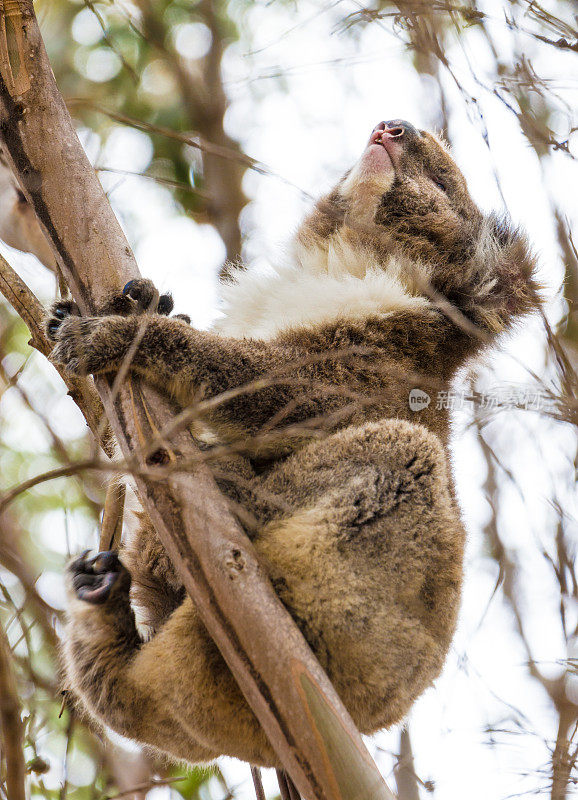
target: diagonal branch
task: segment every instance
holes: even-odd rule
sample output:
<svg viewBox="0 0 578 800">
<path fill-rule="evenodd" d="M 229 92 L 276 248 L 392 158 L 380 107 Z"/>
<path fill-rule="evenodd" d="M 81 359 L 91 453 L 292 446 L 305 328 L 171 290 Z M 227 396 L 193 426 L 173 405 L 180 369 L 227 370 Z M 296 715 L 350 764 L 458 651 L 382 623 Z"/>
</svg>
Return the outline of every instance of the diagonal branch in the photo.
<svg viewBox="0 0 578 800">
<path fill-rule="evenodd" d="M 293 621 L 276 596 L 255 555 L 252 545 L 232 516 L 207 467 L 200 461 L 186 474 L 175 473 L 162 481 L 137 476 L 139 495 L 200 614 L 285 767 L 301 793 L 309 800 L 390 800 L 392 797 L 339 698 Z M 93 312 L 99 301 L 138 274 L 134 258 L 77 137 L 51 71 L 30 0 L 13 0 L 0 4 L 0 127 L 2 146 L 25 195 L 35 211 L 82 313 Z M 169 423 L 177 409 L 151 389 L 129 378 L 114 399 L 109 385 L 101 379 L 96 384 L 122 452 L 149 467 L 140 445 Z M 193 457 L 197 449 L 189 431 L 180 431 L 171 442 L 169 455 L 177 461 Z"/>
<path fill-rule="evenodd" d="M 32 334 L 29 344 L 45 356 L 49 355 L 52 349 L 52 345 L 46 336 L 44 329 L 44 309 L 34 294 L 4 258 L 0 254 L 0 292 L 24 321 Z M 67 386 L 69 394 L 83 413 L 87 423 L 106 454 L 112 457 L 113 450 L 110 429 L 101 425 L 104 412 L 102 404 L 91 381 L 85 378 L 77 378 L 56 367 Z"/>
</svg>

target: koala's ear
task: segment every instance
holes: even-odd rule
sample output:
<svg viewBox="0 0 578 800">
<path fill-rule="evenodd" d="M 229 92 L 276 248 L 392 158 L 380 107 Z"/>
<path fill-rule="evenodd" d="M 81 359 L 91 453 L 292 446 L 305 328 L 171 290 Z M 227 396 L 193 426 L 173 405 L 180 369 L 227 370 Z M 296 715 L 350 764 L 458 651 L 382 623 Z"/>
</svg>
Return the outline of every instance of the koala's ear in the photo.
<svg viewBox="0 0 578 800">
<path fill-rule="evenodd" d="M 479 271 L 485 277 L 484 284 L 492 286 L 492 291 L 488 293 L 487 312 L 491 305 L 495 329 L 502 329 L 509 326 L 517 317 L 523 316 L 539 308 L 543 301 L 541 294 L 542 287 L 535 280 L 536 258 L 531 248 L 526 234 L 507 217 L 491 214 L 484 220 L 476 256 Z M 487 306 L 484 301 L 481 306 Z"/>
<path fill-rule="evenodd" d="M 505 268 L 507 261 L 509 269 L 515 266 L 510 262 L 513 257 L 525 262 L 531 262 L 534 266 L 534 259 L 526 234 L 512 222 L 508 216 L 491 213 L 485 217 L 479 235 L 477 257 L 481 258 L 499 270 Z"/>
</svg>

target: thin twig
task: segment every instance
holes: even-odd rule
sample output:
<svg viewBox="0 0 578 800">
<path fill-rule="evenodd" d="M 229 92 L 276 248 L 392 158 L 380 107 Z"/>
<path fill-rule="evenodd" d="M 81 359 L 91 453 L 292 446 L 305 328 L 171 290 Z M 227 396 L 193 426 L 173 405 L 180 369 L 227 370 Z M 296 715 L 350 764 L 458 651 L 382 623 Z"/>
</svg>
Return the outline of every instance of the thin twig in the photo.
<svg viewBox="0 0 578 800">
<path fill-rule="evenodd" d="M 281 800 L 292 800 L 290 795 L 289 788 L 287 784 L 285 772 L 281 770 L 277 769 L 276 772 L 279 787 L 280 791 Z"/>
<path fill-rule="evenodd" d="M 162 778 L 152 778 L 148 781 L 134 786 L 114 795 L 105 795 L 101 796 L 100 800 L 117 800 L 141 793 L 145 793 L 154 788 L 170 785 L 176 782 L 181 781 L 186 779 L 186 776 L 178 776 L 180 777 Z"/>
<path fill-rule="evenodd" d="M 256 795 L 256 800 L 266 800 L 260 769 L 254 766 L 251 766 L 251 775 L 252 777 Z"/>
</svg>

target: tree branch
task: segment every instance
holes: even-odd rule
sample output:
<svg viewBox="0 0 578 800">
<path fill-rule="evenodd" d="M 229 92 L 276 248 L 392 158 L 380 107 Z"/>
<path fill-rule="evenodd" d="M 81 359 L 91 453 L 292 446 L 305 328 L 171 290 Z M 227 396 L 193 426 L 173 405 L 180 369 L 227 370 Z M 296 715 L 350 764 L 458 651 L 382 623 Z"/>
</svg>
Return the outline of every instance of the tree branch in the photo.
<svg viewBox="0 0 578 800">
<path fill-rule="evenodd" d="M 46 336 L 44 329 L 44 309 L 34 294 L 4 258 L 0 254 L 0 292 L 24 321 L 32 334 L 29 344 L 48 358 L 53 346 Z M 92 382 L 85 378 L 75 378 L 59 367 L 55 366 L 66 385 L 70 395 L 82 412 L 90 429 L 97 438 L 105 453 L 110 457 L 114 453 L 109 426 L 102 426 L 104 409 Z"/>
<path fill-rule="evenodd" d="M 396 781 L 397 793 L 399 800 L 419 800 L 419 794 L 418 781 L 414 769 L 414 763 L 413 754 L 409 730 L 405 726 L 400 733 L 400 746 L 399 759 L 394 769 L 394 773 Z"/>
<path fill-rule="evenodd" d="M 0 750 L 5 757 L 6 765 L 6 781 L 7 797 L 11 800 L 26 800 L 25 779 L 25 764 L 23 746 L 24 725 L 22 721 L 16 683 L 12 667 L 12 656 L 10 646 L 4 631 L 0 625 L 0 729 L 2 746 Z"/>
<path fill-rule="evenodd" d="M 568 734 L 573 724 L 578 718 L 578 707 L 566 693 L 566 670 L 557 678 L 549 678 L 541 672 L 534 658 L 526 633 L 521 609 L 516 590 L 516 577 L 517 565 L 500 537 L 495 510 L 497 490 L 494 462 L 495 456 L 481 433 L 479 440 L 489 470 L 485 483 L 486 496 L 492 510 L 492 516 L 484 529 L 492 548 L 492 556 L 498 563 L 500 572 L 499 580 L 502 584 L 504 597 L 512 610 L 517 631 L 527 655 L 529 673 L 542 687 L 551 701 L 558 716 L 558 727 L 556 741 L 552 757 L 552 783 L 551 800 L 566 800 L 572 768 L 572 760 L 569 752 L 571 743 L 568 739 Z"/>
<path fill-rule="evenodd" d="M 161 482 L 137 476 L 139 496 L 197 608 L 284 766 L 307 800 L 391 800 L 391 795 L 340 700 L 288 613 L 282 606 L 258 562 L 253 547 L 232 516 L 206 465 L 200 463 L 187 475 L 174 474 Z M 72 123 L 54 81 L 30 0 L 15 0 L 10 3 L 10 48 L 6 40 L 6 9 L 0 24 L 0 130 L 2 145 L 26 197 L 35 210 L 82 313 L 93 312 L 98 302 L 138 274 L 134 258 L 74 131 Z M 168 424 L 177 410 L 153 390 L 129 378 L 115 400 L 107 383 L 98 379 L 97 386 L 116 437 L 126 458 L 133 454 L 146 466 L 140 443 Z M 169 456 L 176 461 L 196 453 L 195 443 L 188 431 L 179 431 L 170 445 Z"/>
<path fill-rule="evenodd" d="M 26 201 L 24 196 L 18 187 L 11 170 L 0 149 L 0 238 L 10 246 L 19 250 L 32 253 L 46 266 L 53 271 L 56 269 L 56 262 L 47 241 L 38 224 L 35 213 Z"/>
</svg>

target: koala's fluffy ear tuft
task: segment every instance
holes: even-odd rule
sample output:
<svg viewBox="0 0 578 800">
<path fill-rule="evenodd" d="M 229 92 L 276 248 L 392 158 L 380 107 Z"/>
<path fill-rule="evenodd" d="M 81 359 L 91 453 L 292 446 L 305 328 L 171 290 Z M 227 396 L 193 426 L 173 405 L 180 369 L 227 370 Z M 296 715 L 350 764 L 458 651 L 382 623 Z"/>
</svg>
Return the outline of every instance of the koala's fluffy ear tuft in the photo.
<svg viewBox="0 0 578 800">
<path fill-rule="evenodd" d="M 515 233 L 515 231 L 508 217 L 504 215 L 491 214 L 488 218 L 490 228 L 500 246 L 506 246 L 512 239 Z"/>
<path fill-rule="evenodd" d="M 508 328 L 520 318 L 540 309 L 544 301 L 543 288 L 535 278 L 537 264 L 526 234 L 507 217 L 490 214 L 482 227 L 479 244 L 475 258 L 481 271 L 494 276 L 494 288 L 488 299 L 488 304 L 494 306 L 491 310 L 495 323 L 493 327 L 499 331 Z"/>
</svg>

